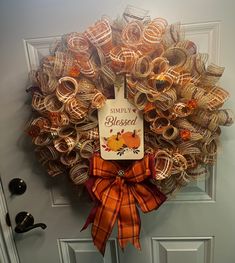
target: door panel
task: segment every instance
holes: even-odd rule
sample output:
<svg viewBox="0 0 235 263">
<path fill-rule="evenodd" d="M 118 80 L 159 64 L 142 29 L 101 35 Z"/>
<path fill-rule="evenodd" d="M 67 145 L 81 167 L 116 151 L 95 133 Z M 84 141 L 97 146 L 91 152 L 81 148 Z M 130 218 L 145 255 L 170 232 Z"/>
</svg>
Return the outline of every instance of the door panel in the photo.
<svg viewBox="0 0 235 263">
<path fill-rule="evenodd" d="M 69 262 L 73 263 L 82 262 L 91 262 L 102 263 L 104 262 L 117 263 L 119 262 L 118 255 L 117 244 L 116 240 L 112 239 L 107 242 L 106 251 L 104 258 L 97 250 L 93 243 L 91 239 L 59 239 L 58 242 L 61 259 L 62 262 Z"/>
<path fill-rule="evenodd" d="M 153 262 L 165 262 L 170 263 L 181 262 L 204 263 L 208 262 L 212 262 L 213 252 L 213 237 L 194 237 L 192 238 L 188 237 L 166 238 L 157 237 L 159 238 L 152 238 Z"/>
<path fill-rule="evenodd" d="M 30 115 L 30 107 L 25 90 L 28 84 L 28 73 L 30 69 L 35 69 L 41 57 L 47 54 L 51 44 L 62 34 L 74 31 L 82 31 L 105 13 L 114 18 L 125 9 L 126 4 L 132 4 L 149 10 L 152 17 L 162 16 L 171 23 L 181 20 L 184 25 L 186 36 L 198 44 L 199 51 L 209 53 L 210 62 L 219 63 L 227 68 L 220 84 L 231 93 L 232 98 L 225 106 L 235 109 L 233 84 L 235 80 L 234 71 L 235 54 L 233 48 L 235 37 L 230 30 L 235 23 L 234 11 L 235 5 L 233 1 L 212 0 L 204 1 L 168 0 L 161 2 L 146 0 L 144 4 L 140 1 L 99 1 L 98 6 L 96 0 L 80 1 L 46 1 L 6 0 L 0 2 L 0 30 L 1 34 L 0 45 L 1 74 L 0 119 L 1 123 L 0 136 L 0 171 L 13 228 L 15 227 L 14 218 L 21 211 L 28 211 L 35 217 L 35 223 L 41 222 L 47 225 L 46 231 L 39 229 L 23 234 L 13 234 L 16 244 L 21 263 L 37 263 L 46 262 L 55 263 L 62 262 L 81 263 L 98 262 L 123 263 L 127 262 L 134 263 L 150 262 L 157 263 L 231 263 L 235 262 L 234 246 L 235 242 L 235 230 L 232 226 L 235 219 L 235 214 L 233 202 L 235 195 L 234 190 L 235 180 L 233 173 L 235 166 L 233 159 L 235 146 L 234 135 L 234 127 L 223 129 L 222 142 L 223 150 L 219 155 L 216 167 L 210 167 L 207 179 L 194 182 L 180 192 L 158 210 L 149 214 L 141 215 L 142 223 L 141 239 L 142 251 L 135 250 L 132 246 L 128 246 L 124 253 L 119 250 L 116 238 L 116 228 L 111 239 L 108 243 L 105 258 L 100 257 L 92 242 L 89 229 L 85 231 L 79 232 L 92 206 L 86 198 L 80 199 L 75 188 L 68 182 L 67 177 L 50 178 L 36 161 L 31 144 L 23 133 L 24 125 Z M 11 179 L 17 177 L 24 179 L 27 184 L 27 192 L 21 196 L 11 196 L 8 190 L 8 184 Z"/>
</svg>

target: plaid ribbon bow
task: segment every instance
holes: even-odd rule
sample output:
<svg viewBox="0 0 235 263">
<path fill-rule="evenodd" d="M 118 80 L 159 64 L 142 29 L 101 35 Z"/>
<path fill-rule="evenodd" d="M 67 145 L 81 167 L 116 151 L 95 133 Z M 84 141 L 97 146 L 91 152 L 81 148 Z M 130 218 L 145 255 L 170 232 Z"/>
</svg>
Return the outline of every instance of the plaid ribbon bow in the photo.
<svg viewBox="0 0 235 263">
<path fill-rule="evenodd" d="M 124 170 L 116 162 L 103 160 L 99 155 L 94 155 L 92 165 L 93 178 L 87 185 L 88 189 L 93 196 L 98 200 L 98 204 L 91 212 L 83 229 L 84 229 L 93 221 L 92 232 L 93 241 L 96 246 L 103 255 L 105 251 L 106 243 L 113 229 L 116 219 L 118 222 L 118 238 L 120 246 L 123 249 L 129 241 L 138 249 L 140 249 L 139 235 L 140 233 L 140 219 L 136 203 L 137 203 L 143 212 L 146 213 L 158 208 L 166 199 L 166 196 L 159 191 L 155 186 L 145 180 L 151 177 L 150 162 L 150 156 L 146 155 L 142 160 L 134 162 L 128 169 Z"/>
</svg>

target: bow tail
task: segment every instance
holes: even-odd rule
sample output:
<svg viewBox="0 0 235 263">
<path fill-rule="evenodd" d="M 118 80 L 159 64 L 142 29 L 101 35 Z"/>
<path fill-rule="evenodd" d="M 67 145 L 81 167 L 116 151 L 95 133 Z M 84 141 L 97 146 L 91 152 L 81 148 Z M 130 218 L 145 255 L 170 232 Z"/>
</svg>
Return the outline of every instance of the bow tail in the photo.
<svg viewBox="0 0 235 263">
<path fill-rule="evenodd" d="M 123 250 L 125 246 L 126 246 L 128 242 L 132 243 L 137 249 L 141 248 L 139 239 L 140 229 L 140 218 L 138 210 L 136 206 L 134 197 L 127 186 L 128 185 L 124 185 L 123 190 L 123 196 L 119 212 L 118 223 L 118 238 L 120 246 Z"/>
<path fill-rule="evenodd" d="M 98 206 L 92 227 L 92 235 L 93 241 L 95 245 L 101 253 L 103 256 L 104 254 L 107 241 L 110 236 L 116 220 L 119 211 L 122 198 L 123 195 L 121 187 L 117 184 L 115 183 L 107 189 L 103 194 L 103 196 L 102 203 Z"/>
<path fill-rule="evenodd" d="M 155 209 L 157 209 L 166 201 L 167 197 L 162 193 L 158 190 L 156 186 L 149 184 L 149 186 L 146 182 L 146 184 L 136 184 L 130 187 L 129 189 L 139 206 L 142 211 L 142 212 L 147 213 L 154 210 Z"/>
</svg>

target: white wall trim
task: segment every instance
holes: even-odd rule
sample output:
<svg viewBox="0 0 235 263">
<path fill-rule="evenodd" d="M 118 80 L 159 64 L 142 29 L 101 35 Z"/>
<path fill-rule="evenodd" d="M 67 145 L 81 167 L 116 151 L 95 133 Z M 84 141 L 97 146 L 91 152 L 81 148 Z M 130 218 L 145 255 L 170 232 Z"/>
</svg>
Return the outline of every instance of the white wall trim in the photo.
<svg viewBox="0 0 235 263">
<path fill-rule="evenodd" d="M 3 263 L 20 263 L 13 236 L 12 228 L 8 226 L 7 226 L 5 218 L 8 211 L 7 208 L 3 189 L 1 181 L 0 182 L 0 262 Z"/>
</svg>

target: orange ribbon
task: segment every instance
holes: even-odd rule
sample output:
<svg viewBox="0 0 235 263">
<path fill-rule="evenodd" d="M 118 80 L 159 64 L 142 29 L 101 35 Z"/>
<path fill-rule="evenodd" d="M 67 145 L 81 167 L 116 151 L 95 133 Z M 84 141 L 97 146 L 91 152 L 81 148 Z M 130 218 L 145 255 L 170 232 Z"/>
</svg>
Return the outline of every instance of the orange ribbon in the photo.
<svg viewBox="0 0 235 263">
<path fill-rule="evenodd" d="M 83 229 L 87 227 L 89 223 L 93 222 L 92 231 L 93 242 L 102 254 L 104 254 L 107 241 L 111 233 L 117 218 L 118 224 L 118 238 L 120 246 L 123 249 L 129 241 L 138 249 L 140 249 L 139 235 L 140 233 L 140 219 L 136 203 L 137 203 L 143 212 L 146 213 L 158 208 L 166 199 L 166 196 L 159 191 L 156 187 L 147 181 L 151 176 L 151 172 L 152 168 L 149 155 L 146 155 L 141 161 L 136 161 L 128 168 L 124 170 L 119 165 L 117 162 L 103 160 L 97 153 L 93 158 L 92 166 L 93 178 L 87 184 L 88 189 L 93 196 L 98 200 L 98 204 L 91 212 Z"/>
</svg>

